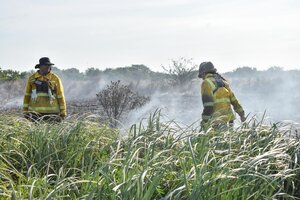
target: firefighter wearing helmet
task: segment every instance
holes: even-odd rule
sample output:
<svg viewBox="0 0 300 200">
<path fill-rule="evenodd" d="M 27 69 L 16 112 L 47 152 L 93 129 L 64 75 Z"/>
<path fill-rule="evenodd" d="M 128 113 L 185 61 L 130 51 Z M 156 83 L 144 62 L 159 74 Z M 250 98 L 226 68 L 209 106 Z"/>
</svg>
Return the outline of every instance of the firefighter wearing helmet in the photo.
<svg viewBox="0 0 300 200">
<path fill-rule="evenodd" d="M 46 120 L 50 119 L 51 120 L 60 121 L 65 118 L 66 114 L 66 105 L 63 87 L 61 80 L 58 76 L 51 72 L 51 66 L 55 64 L 53 64 L 48 57 L 42 57 L 39 61 L 39 63 L 34 67 L 39 70 L 29 77 L 26 87 L 23 104 L 23 109 L 24 115 L 28 120 L 34 121 L 42 119 Z"/>
<path fill-rule="evenodd" d="M 239 115 L 242 122 L 246 120 L 244 111 L 241 105 L 230 88 L 228 82 L 219 74 L 214 66 L 211 62 L 204 62 L 200 64 L 198 77 L 203 79 L 201 87 L 201 91 L 203 106 L 204 107 L 202 115 L 202 120 L 201 124 L 203 128 L 207 128 L 207 125 L 211 123 L 213 126 L 217 127 L 226 125 L 232 125 L 235 118 L 232 108 L 233 106 L 234 111 Z"/>
</svg>

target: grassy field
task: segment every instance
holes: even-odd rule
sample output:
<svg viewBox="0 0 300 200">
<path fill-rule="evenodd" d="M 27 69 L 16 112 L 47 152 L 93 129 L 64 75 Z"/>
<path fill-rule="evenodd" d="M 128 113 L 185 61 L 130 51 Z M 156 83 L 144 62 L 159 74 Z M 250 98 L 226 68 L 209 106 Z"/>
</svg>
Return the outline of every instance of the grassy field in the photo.
<svg viewBox="0 0 300 200">
<path fill-rule="evenodd" d="M 104 125 L 100 125 L 96 116 L 90 116 L 67 120 L 60 124 L 31 123 L 20 117 L 7 114 L 0 114 L 0 199 L 151 199 L 229 199 L 300 199 L 300 170 L 299 161 L 300 149 L 299 140 L 288 127 L 281 124 L 265 125 L 260 121 L 252 119 L 240 127 L 224 131 L 210 129 L 205 132 L 193 127 L 181 127 L 174 122 L 162 123 L 160 119 L 160 112 L 149 115 L 148 119 L 131 127 L 127 137 L 120 137 L 119 131 Z"/>
</svg>

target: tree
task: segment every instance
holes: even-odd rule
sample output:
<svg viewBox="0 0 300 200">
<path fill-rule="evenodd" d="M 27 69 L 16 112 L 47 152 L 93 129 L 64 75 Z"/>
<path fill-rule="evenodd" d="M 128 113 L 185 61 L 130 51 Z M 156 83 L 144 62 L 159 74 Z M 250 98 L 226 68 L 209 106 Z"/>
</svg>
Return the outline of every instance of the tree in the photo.
<svg viewBox="0 0 300 200">
<path fill-rule="evenodd" d="M 83 74 L 81 73 L 80 72 L 77 68 L 70 68 L 68 69 L 62 70 L 63 74 L 67 77 L 75 80 L 81 79 L 83 78 Z"/>
<path fill-rule="evenodd" d="M 14 81 L 20 79 L 21 77 L 20 72 L 18 71 L 12 70 L 8 69 L 10 70 L 1 70 L 1 67 L 0 70 L 0 80 L 10 81 Z"/>
<path fill-rule="evenodd" d="M 85 71 L 85 75 L 90 78 L 93 77 L 98 77 L 101 73 L 101 71 L 97 68 L 89 68 Z"/>
<path fill-rule="evenodd" d="M 106 86 L 106 89 L 103 90 L 97 94 L 96 95 L 99 102 L 110 121 L 110 124 L 114 127 L 118 126 L 117 125 L 117 120 L 120 120 L 124 113 L 128 113 L 128 111 L 141 107 L 147 103 L 150 99 L 149 97 L 141 96 L 130 89 L 128 85 L 122 85 L 120 81 L 116 81 L 116 82 L 111 81 L 111 84 Z"/>
<path fill-rule="evenodd" d="M 256 74 L 257 73 L 257 69 L 255 68 L 245 66 L 243 67 L 238 67 L 238 68 L 234 70 L 234 74 L 236 74 L 238 76 L 252 76 Z"/>
<path fill-rule="evenodd" d="M 28 72 L 21 72 L 20 74 L 20 78 L 23 79 L 27 79 L 30 75 L 32 73 Z"/>
<path fill-rule="evenodd" d="M 268 70 L 267 68 L 267 72 L 278 73 L 279 72 L 283 72 L 283 68 L 282 67 L 274 66 L 272 68 L 271 66 Z"/>
<path fill-rule="evenodd" d="M 190 82 L 192 79 L 196 77 L 196 75 L 195 70 L 197 66 L 193 63 L 192 59 L 180 58 L 177 60 L 172 60 L 170 65 L 167 67 L 161 66 L 168 75 L 169 80 L 172 86 L 182 86 L 186 85 L 186 83 Z"/>
<path fill-rule="evenodd" d="M 4 80 L 5 76 L 0 66 L 0 80 Z"/>
</svg>

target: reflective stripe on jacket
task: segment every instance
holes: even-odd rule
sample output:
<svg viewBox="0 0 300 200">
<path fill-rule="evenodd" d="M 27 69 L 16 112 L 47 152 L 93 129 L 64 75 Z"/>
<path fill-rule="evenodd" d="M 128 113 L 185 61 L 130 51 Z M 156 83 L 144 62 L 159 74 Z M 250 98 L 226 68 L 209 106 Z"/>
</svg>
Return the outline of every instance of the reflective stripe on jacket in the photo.
<svg viewBox="0 0 300 200">
<path fill-rule="evenodd" d="M 24 96 L 23 105 L 23 112 L 32 111 L 40 113 L 55 113 L 60 114 L 66 116 L 66 105 L 63 87 L 60 78 L 56 75 L 54 73 L 50 72 L 46 75 L 42 76 L 38 71 L 29 77 L 26 87 Z M 41 92 L 40 91 L 36 93 L 37 97 L 35 101 L 32 98 L 32 91 L 37 89 L 35 82 L 38 80 L 39 81 L 46 81 L 51 92 L 51 96 L 50 97 L 49 93 Z"/>
<path fill-rule="evenodd" d="M 244 111 L 242 107 L 239 102 L 230 88 L 228 83 L 222 79 L 220 75 L 216 74 L 207 74 L 205 77 L 203 82 L 201 86 L 201 91 L 203 106 L 204 107 L 202 115 L 202 119 L 206 122 L 210 120 L 215 120 L 223 122 L 221 123 L 226 123 L 231 121 L 235 119 L 234 113 L 233 112 L 231 106 L 232 105 L 234 109 L 240 116 L 244 114 Z M 225 86 L 223 87 L 218 86 L 217 79 L 221 79 Z"/>
</svg>

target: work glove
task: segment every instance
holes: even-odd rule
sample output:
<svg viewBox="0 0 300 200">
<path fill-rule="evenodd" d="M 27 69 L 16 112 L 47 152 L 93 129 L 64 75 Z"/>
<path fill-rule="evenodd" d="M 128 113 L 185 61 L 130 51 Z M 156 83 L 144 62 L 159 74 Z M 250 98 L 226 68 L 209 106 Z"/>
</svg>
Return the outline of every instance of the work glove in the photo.
<svg viewBox="0 0 300 200">
<path fill-rule="evenodd" d="M 241 115 L 240 118 L 241 122 L 245 122 L 246 120 L 246 119 L 245 115 Z"/>
<path fill-rule="evenodd" d="M 34 90 L 32 90 L 31 96 L 31 100 L 34 102 L 36 102 L 37 98 L 37 92 L 35 88 Z"/>
<path fill-rule="evenodd" d="M 58 116 L 60 116 L 62 120 L 64 120 L 66 116 L 64 113 L 60 113 L 60 115 Z"/>
</svg>

